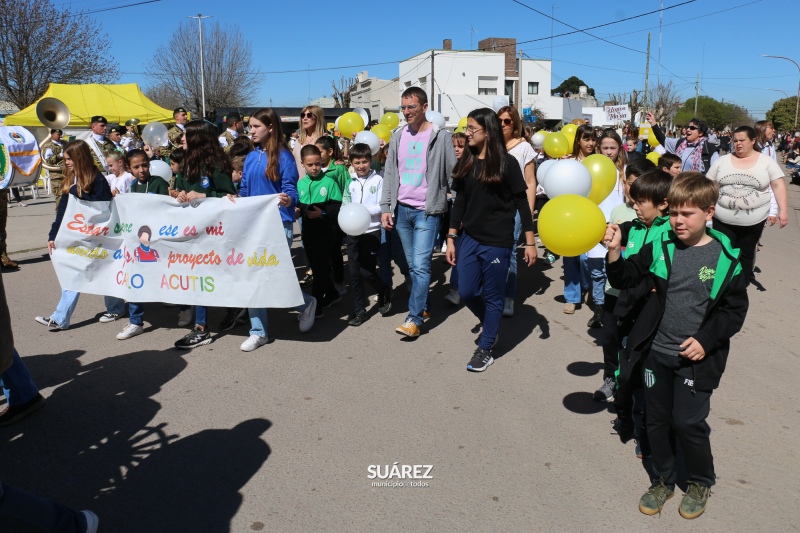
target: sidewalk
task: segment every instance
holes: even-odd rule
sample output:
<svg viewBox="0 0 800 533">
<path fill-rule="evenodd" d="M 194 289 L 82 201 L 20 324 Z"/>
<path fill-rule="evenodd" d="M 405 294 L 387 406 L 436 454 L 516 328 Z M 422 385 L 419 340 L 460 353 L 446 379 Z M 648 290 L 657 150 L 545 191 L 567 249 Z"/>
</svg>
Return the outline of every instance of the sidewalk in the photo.
<svg viewBox="0 0 800 533">
<path fill-rule="evenodd" d="M 46 195 L 43 188 L 39 188 L 40 197 L 32 200 L 27 194 L 23 200 L 27 207 L 20 206 L 15 202 L 9 202 L 9 216 L 7 225 L 8 243 L 7 241 L 8 254 L 19 259 L 25 254 L 41 251 L 46 251 L 47 239 L 50 228 L 55 218 L 54 197 Z"/>
</svg>

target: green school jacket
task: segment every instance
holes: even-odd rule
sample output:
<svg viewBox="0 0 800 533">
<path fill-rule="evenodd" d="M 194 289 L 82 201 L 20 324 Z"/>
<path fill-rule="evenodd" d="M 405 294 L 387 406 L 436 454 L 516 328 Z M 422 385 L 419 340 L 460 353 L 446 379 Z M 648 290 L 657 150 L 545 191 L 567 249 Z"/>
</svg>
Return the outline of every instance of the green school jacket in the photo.
<svg viewBox="0 0 800 533">
<path fill-rule="evenodd" d="M 144 183 L 140 183 L 138 179 L 133 181 L 131 185 L 131 192 L 136 193 L 144 193 L 164 195 L 168 195 L 168 185 L 165 180 L 157 176 L 150 176 L 148 180 Z"/>
<path fill-rule="evenodd" d="M 228 194 L 237 194 L 230 174 L 223 173 L 220 168 L 216 168 L 212 176 L 203 176 L 194 183 L 191 183 L 181 174 L 176 175 L 175 190 L 189 192 L 193 191 L 205 194 L 208 197 L 224 197 Z"/>
</svg>

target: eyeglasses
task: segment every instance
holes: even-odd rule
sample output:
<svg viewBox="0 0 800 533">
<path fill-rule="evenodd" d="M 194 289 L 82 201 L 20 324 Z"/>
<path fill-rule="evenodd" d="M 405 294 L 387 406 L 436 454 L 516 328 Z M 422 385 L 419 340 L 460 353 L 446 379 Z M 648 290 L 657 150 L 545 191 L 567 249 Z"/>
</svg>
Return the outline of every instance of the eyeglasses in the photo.
<svg viewBox="0 0 800 533">
<path fill-rule="evenodd" d="M 690 125 L 689 127 L 688 125 L 686 129 L 691 130 L 696 130 L 700 129 L 696 126 Z"/>
<path fill-rule="evenodd" d="M 513 120 L 509 118 L 504 118 L 506 119 L 501 119 L 501 122 L 503 125 L 510 126 L 513 124 Z"/>
<path fill-rule="evenodd" d="M 466 129 L 466 133 L 470 135 L 472 135 L 477 132 L 481 131 L 485 131 L 484 130 L 483 128 L 479 128 L 467 127 Z"/>
<path fill-rule="evenodd" d="M 314 114 L 310 112 L 305 112 L 307 113 L 302 113 L 300 114 L 300 118 L 314 118 Z"/>
<path fill-rule="evenodd" d="M 412 105 L 401 105 L 400 108 L 401 111 L 407 110 L 412 111 L 418 108 L 420 106 L 419 105 Z"/>
</svg>

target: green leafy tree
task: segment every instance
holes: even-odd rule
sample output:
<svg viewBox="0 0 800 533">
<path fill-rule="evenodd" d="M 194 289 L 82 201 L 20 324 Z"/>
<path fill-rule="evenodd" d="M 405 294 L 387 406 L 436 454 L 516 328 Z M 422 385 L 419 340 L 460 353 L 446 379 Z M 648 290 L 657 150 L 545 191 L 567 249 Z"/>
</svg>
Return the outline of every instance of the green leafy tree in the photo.
<svg viewBox="0 0 800 533">
<path fill-rule="evenodd" d="M 722 129 L 729 125 L 732 118 L 731 111 L 725 105 L 713 98 L 706 96 L 700 96 L 697 100 L 697 114 L 694 110 L 695 106 L 695 98 L 691 98 L 686 101 L 677 112 L 674 121 L 677 125 L 687 125 L 691 119 L 695 117 L 706 122 L 712 128 L 717 130 Z"/>
<path fill-rule="evenodd" d="M 595 92 L 593 88 L 589 87 L 587 83 L 575 76 L 572 76 L 565 80 L 557 87 L 551 91 L 552 95 L 564 96 L 564 94 L 568 92 L 574 94 L 579 94 L 579 86 L 587 86 L 589 95 L 593 97 L 595 96 Z"/>
<path fill-rule="evenodd" d="M 794 128 L 797 101 L 796 96 L 779 100 L 775 102 L 770 110 L 766 114 L 766 119 L 772 121 L 776 130 L 781 131 L 789 130 Z"/>
</svg>

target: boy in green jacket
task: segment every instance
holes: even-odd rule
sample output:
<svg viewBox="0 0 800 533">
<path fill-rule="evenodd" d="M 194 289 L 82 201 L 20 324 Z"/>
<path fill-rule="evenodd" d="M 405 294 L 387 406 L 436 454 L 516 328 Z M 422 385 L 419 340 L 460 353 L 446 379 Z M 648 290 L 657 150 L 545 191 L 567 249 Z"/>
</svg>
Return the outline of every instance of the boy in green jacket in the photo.
<svg viewBox="0 0 800 533">
<path fill-rule="evenodd" d="M 609 225 L 604 239 L 608 247 L 607 274 L 612 287 L 623 289 L 634 287 L 647 278 L 652 280 L 656 297 L 649 297 L 631 330 L 625 350 L 626 358 L 635 355 L 642 358 L 644 391 L 647 416 L 646 427 L 653 455 L 653 473 L 650 489 L 640 498 L 639 509 L 643 514 L 659 514 L 666 501 L 673 496 L 676 479 L 675 452 L 672 445 L 671 430 L 680 442 L 688 475 L 688 488 L 678 509 L 683 518 L 694 519 L 704 512 L 715 476 L 709 437 L 710 429 L 706 421 L 710 411 L 710 396 L 718 386 L 727 361 L 731 337 L 741 329 L 748 309 L 747 284 L 740 272 L 739 249 L 733 249 L 724 235 L 705 226 L 712 219 L 719 194 L 717 184 L 698 172 L 683 172 L 675 178 L 668 196 L 671 229 L 657 240 L 644 245 L 640 251 L 629 259 L 621 259 L 620 247 L 622 234 L 618 225 Z"/>
</svg>

